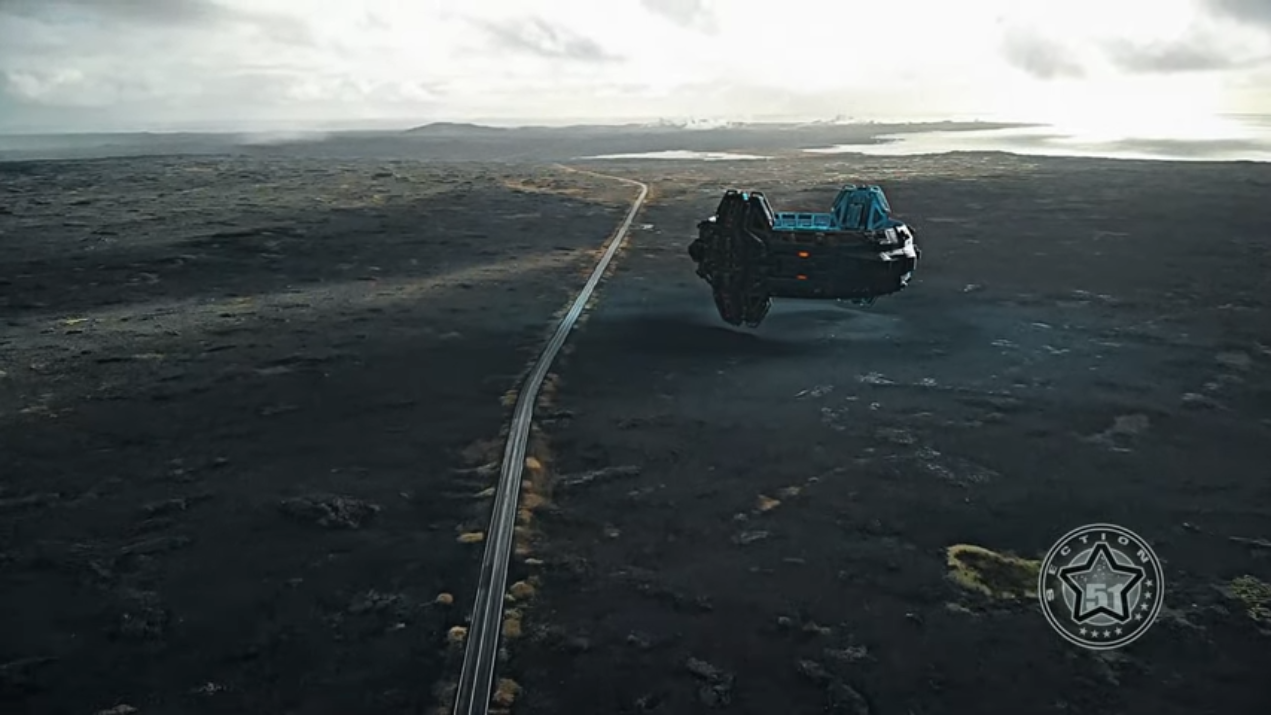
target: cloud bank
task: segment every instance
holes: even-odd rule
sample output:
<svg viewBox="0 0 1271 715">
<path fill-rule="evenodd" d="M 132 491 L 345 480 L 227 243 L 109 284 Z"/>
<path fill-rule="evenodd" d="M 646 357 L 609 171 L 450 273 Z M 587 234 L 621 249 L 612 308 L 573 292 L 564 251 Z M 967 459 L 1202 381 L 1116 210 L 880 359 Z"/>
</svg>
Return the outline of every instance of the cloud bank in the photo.
<svg viewBox="0 0 1271 715">
<path fill-rule="evenodd" d="M 623 120 L 663 116 L 915 118 L 1044 114 L 1078 96 L 1114 98 L 1135 87 L 1161 101 L 1228 111 L 1271 111 L 1271 100 L 1257 90 L 1271 69 L 1271 4 L 1265 0 L 1076 0 L 1024 3 L 1013 0 L 894 0 L 886 4 L 848 0 L 832 7 L 816 0 L 788 0 L 778 5 L 750 0 L 418 0 L 0 0 L 0 130 L 258 127 L 279 125 L 453 120 L 522 121 Z M 1166 92 L 1155 80 L 1178 77 L 1195 97 Z"/>
</svg>

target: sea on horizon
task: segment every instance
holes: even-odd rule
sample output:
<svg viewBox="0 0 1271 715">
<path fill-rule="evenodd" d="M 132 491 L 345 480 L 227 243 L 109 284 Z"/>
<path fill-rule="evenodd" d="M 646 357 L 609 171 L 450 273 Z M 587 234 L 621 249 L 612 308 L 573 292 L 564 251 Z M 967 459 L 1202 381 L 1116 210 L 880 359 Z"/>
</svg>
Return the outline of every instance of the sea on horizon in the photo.
<svg viewBox="0 0 1271 715">
<path fill-rule="evenodd" d="M 878 156 L 901 156 L 969 151 L 998 151 L 1026 155 L 1180 161 L 1244 161 L 1271 162 L 1271 115 L 1223 115 L 1206 121 L 1189 124 L 1145 126 L 1038 125 L 999 129 L 952 131 L 928 131 L 879 135 L 868 143 L 842 144 L 829 147 L 805 149 L 805 153 L 820 154 L 853 153 Z"/>
</svg>

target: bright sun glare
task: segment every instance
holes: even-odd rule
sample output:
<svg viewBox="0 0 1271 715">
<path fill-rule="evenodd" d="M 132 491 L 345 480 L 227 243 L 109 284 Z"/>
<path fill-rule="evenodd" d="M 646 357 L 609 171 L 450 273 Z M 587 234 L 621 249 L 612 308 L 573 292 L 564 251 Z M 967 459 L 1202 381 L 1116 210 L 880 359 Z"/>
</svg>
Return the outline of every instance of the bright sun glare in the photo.
<svg viewBox="0 0 1271 715">
<path fill-rule="evenodd" d="M 1037 118 L 1080 141 L 1091 142 L 1113 141 L 1130 138 L 1146 139 L 1205 140 L 1242 138 L 1245 133 L 1240 124 L 1222 116 L 1222 89 L 1210 80 L 1172 77 L 1166 81 L 1140 78 L 1120 80 L 1096 80 L 1052 86 L 1038 92 L 1029 106 Z"/>
</svg>

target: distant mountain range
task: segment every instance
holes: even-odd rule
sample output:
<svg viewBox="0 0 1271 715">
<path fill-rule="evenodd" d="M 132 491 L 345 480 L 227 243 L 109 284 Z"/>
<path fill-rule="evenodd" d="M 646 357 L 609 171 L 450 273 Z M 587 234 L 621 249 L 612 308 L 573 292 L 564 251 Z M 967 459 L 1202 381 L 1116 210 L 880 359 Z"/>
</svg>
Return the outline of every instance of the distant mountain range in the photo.
<svg viewBox="0 0 1271 715">
<path fill-rule="evenodd" d="M 454 138 L 506 137 L 512 134 L 527 135 L 549 135 L 562 133 L 599 135 L 663 133 L 685 131 L 719 131 L 766 132 L 786 130 L 829 130 L 848 127 L 886 127 L 890 128 L 921 127 L 925 130 L 942 130 L 992 129 L 1025 126 L 1017 123 L 984 122 L 976 121 L 898 122 L 857 121 L 849 118 L 837 117 L 832 119 L 801 122 L 752 122 L 709 119 L 664 119 L 648 122 L 617 124 L 585 124 L 561 126 L 536 125 L 507 127 L 461 122 L 435 122 L 418 126 L 405 130 L 405 134 L 421 137 Z"/>
<path fill-rule="evenodd" d="M 148 154 L 177 155 L 239 154 L 318 157 L 344 159 L 426 159 L 440 161 L 560 162 L 591 156 L 676 152 L 737 153 L 767 156 L 827 147 L 872 145 L 891 141 L 890 135 L 929 131 L 960 131 L 1005 128 L 1017 125 L 964 122 L 886 124 L 835 119 L 817 122 L 791 123 L 668 119 L 650 122 L 607 125 L 501 127 L 467 122 L 435 122 L 408 129 L 349 131 L 277 131 L 218 133 L 127 133 L 0 136 L 0 161 L 18 159 L 129 156 Z"/>
</svg>

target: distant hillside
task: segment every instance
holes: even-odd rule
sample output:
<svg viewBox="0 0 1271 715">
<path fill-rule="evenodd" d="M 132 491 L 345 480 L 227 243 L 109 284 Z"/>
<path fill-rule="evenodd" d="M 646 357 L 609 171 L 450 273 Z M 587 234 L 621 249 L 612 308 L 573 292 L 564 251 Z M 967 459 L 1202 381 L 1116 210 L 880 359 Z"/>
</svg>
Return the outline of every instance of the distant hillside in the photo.
<svg viewBox="0 0 1271 715">
<path fill-rule="evenodd" d="M 508 129 L 468 123 L 442 122 L 435 122 L 407 129 L 405 133 L 414 135 L 429 136 L 462 137 L 485 136 L 505 133 Z"/>
<path fill-rule="evenodd" d="M 159 154 L 164 156 L 226 154 L 356 158 L 410 158 L 448 161 L 566 161 L 588 156 L 676 151 L 713 153 L 786 154 L 802 150 L 879 143 L 881 136 L 938 130 L 944 132 L 1006 128 L 1012 125 L 966 122 L 915 124 L 854 123 L 789 124 L 757 123 L 716 126 L 701 121 L 690 128 L 666 120 L 650 124 L 504 127 L 467 122 L 435 122 L 410 129 L 318 132 L 196 133 L 29 135 L 6 137 L 0 133 L 0 161 L 37 158 L 76 158 Z"/>
<path fill-rule="evenodd" d="M 537 125 L 502 127 L 460 122 L 435 122 L 405 130 L 406 134 L 425 137 L 468 138 L 505 137 L 532 135 L 575 135 L 662 135 L 696 133 L 743 133 L 801 131 L 858 131 L 863 128 L 894 131 L 958 131 L 999 129 L 1030 126 L 1026 124 L 974 121 L 903 122 L 847 121 L 838 120 L 803 122 L 753 122 L 689 120 L 685 121 L 660 120 L 655 122 L 615 124 Z"/>
</svg>

